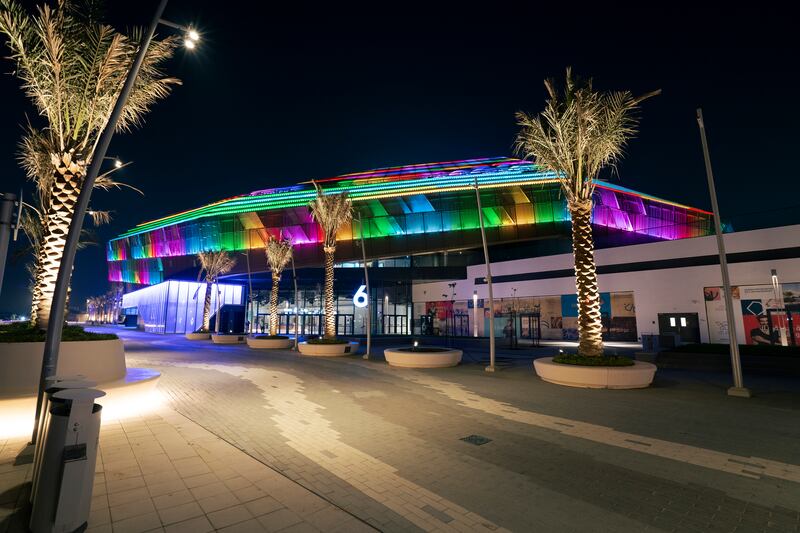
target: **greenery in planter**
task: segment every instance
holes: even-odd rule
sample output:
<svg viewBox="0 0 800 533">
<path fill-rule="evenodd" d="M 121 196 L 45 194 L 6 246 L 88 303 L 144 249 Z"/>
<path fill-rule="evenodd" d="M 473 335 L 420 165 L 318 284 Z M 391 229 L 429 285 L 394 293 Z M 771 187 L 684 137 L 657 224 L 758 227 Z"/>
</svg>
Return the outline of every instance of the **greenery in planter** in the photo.
<svg viewBox="0 0 800 533">
<path fill-rule="evenodd" d="M 28 322 L 24 323 L 19 322 L 6 325 L 0 326 L 0 343 L 37 342 L 44 342 L 46 338 L 46 331 L 33 326 Z M 66 342 L 73 341 L 88 341 L 113 340 L 119 338 L 114 334 L 102 334 L 85 331 L 81 326 L 66 325 L 63 329 L 62 336 L 62 341 Z"/>
<path fill-rule="evenodd" d="M 307 344 L 326 345 L 348 344 L 349 341 L 343 339 L 322 337 L 320 338 L 310 339 L 306 340 Z"/>
<path fill-rule="evenodd" d="M 280 335 L 256 335 L 252 337 L 255 339 L 282 340 L 288 340 L 289 338 L 288 336 Z"/>
<path fill-rule="evenodd" d="M 576 354 L 561 354 L 553 358 L 553 362 L 562 364 L 566 364 L 580 366 L 612 366 L 616 367 L 627 366 L 633 366 L 635 362 L 631 359 L 623 356 L 584 356 Z"/>
<path fill-rule="evenodd" d="M 448 348 L 437 347 L 419 346 L 414 347 L 406 348 L 399 348 L 398 351 L 406 352 L 425 353 L 433 353 L 448 352 L 452 350 Z"/>
<path fill-rule="evenodd" d="M 800 346 L 762 345 L 739 345 L 740 354 L 748 356 L 787 356 L 800 357 Z M 684 344 L 664 351 L 676 353 L 711 354 L 725 355 L 728 356 L 730 347 L 728 344 Z"/>
</svg>

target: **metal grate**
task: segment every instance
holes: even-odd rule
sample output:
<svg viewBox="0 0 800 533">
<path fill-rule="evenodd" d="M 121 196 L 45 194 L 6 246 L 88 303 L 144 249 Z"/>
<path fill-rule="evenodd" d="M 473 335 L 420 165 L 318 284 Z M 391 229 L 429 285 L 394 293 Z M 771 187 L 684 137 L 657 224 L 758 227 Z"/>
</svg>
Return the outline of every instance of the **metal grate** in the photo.
<svg viewBox="0 0 800 533">
<path fill-rule="evenodd" d="M 493 440 L 484 436 L 478 435 L 473 434 L 466 437 L 461 438 L 461 440 L 474 445 L 479 446 L 486 444 Z"/>
</svg>

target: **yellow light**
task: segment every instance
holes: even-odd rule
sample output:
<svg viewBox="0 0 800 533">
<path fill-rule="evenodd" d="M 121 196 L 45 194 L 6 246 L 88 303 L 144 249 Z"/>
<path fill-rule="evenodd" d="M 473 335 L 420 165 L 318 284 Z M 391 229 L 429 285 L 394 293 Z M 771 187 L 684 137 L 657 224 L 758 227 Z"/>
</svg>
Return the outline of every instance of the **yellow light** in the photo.
<svg viewBox="0 0 800 533">
<path fill-rule="evenodd" d="M 200 37 L 199 33 L 195 30 L 191 29 L 192 30 L 189 30 L 187 35 L 189 40 L 194 42 L 199 41 Z"/>
<path fill-rule="evenodd" d="M 117 168 L 121 168 L 123 165 L 122 161 L 118 159 L 115 159 L 114 162 L 114 166 Z"/>
<path fill-rule="evenodd" d="M 187 39 L 184 41 L 184 45 L 186 48 L 191 50 L 196 48 L 196 44 L 195 41 Z"/>
</svg>

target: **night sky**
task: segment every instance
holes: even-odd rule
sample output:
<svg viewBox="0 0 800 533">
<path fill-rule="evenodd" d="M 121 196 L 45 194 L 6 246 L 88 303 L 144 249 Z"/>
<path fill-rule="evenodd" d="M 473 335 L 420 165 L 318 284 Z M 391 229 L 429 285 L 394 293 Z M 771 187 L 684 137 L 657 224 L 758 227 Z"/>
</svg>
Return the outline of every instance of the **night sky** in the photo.
<svg viewBox="0 0 800 533">
<path fill-rule="evenodd" d="M 593 12 L 571 5 L 558 12 L 497 5 L 490 9 L 387 2 L 380 7 L 321 8 L 308 4 L 260 12 L 231 2 L 172 0 L 164 17 L 175 22 L 196 24 L 204 39 L 195 52 L 179 50 L 168 71 L 184 81 L 167 100 L 157 105 L 140 131 L 116 136 L 108 153 L 134 163 L 117 177 L 145 191 L 145 198 L 131 191 L 95 192 L 92 206 L 114 211 L 113 224 L 98 230 L 103 245 L 79 252 L 73 279 L 73 301 L 106 291 L 105 241 L 139 222 L 253 190 L 377 167 L 512 154 L 517 109 L 536 113 L 544 106 L 544 77 L 562 77 L 566 65 L 593 79 L 597 89 L 629 89 L 636 93 L 662 88 L 664 94 L 644 104 L 640 136 L 631 143 L 617 178 L 624 186 L 698 207 L 709 207 L 695 108 L 704 109 L 722 214 L 737 230 L 800 222 L 795 154 L 798 150 L 797 49 L 793 24 L 788 14 L 752 5 L 746 10 L 722 12 L 684 8 L 657 9 L 647 2 L 648 11 Z M 33 192 L 16 162 L 16 147 L 29 106 L 6 60 L 0 78 L 0 178 L 3 190 Z M 0 303 L 0 312 L 28 313 L 27 278 L 21 263 L 9 265 Z M 149 21 L 155 1 L 110 2 L 109 21 L 120 28 Z"/>
</svg>

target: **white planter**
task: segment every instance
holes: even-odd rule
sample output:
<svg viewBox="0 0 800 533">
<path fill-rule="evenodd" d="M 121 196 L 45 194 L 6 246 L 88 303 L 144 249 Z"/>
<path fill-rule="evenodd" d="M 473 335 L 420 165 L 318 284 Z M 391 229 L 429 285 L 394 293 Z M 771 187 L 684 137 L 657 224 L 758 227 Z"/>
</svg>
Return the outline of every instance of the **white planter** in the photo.
<svg viewBox="0 0 800 533">
<path fill-rule="evenodd" d="M 390 348 L 384 350 L 384 355 L 388 364 L 392 366 L 406 368 L 435 368 L 452 367 L 459 364 L 463 354 L 462 350 L 450 349 L 443 351 L 430 352 L 418 351 L 413 352 L 409 351 L 405 351 L 398 348 Z"/>
<path fill-rule="evenodd" d="M 617 367 L 594 367 L 554 363 L 552 357 L 534 359 L 534 369 L 541 379 L 553 383 L 572 387 L 591 388 L 625 389 L 646 388 L 652 383 L 657 367 L 651 363 L 635 361 L 633 366 Z"/>
<path fill-rule="evenodd" d="M 83 375 L 89 380 L 102 384 L 124 378 L 126 374 L 126 366 L 123 342 L 119 339 L 91 341 L 71 341 L 61 343 L 56 375 Z M 0 396 L 9 396 L 35 393 L 38 389 L 45 342 L 26 342 L 24 343 L 0 343 Z"/>
<path fill-rule="evenodd" d="M 194 332 L 190 333 L 186 333 L 184 337 L 188 340 L 207 340 L 211 337 L 210 333 L 204 332 Z"/>
<path fill-rule="evenodd" d="M 246 339 L 247 344 L 250 348 L 257 349 L 289 349 L 293 344 L 293 339 L 289 338 L 281 339 L 257 338 L 247 336 Z"/>
<path fill-rule="evenodd" d="M 350 342 L 342 344 L 309 344 L 305 342 L 301 342 L 298 346 L 300 354 L 311 356 L 324 356 L 331 357 L 347 355 L 355 353 L 357 351 L 359 344 L 358 342 Z"/>
<path fill-rule="evenodd" d="M 245 343 L 245 335 L 225 334 L 211 334 L 212 341 L 216 344 L 240 344 Z"/>
</svg>

